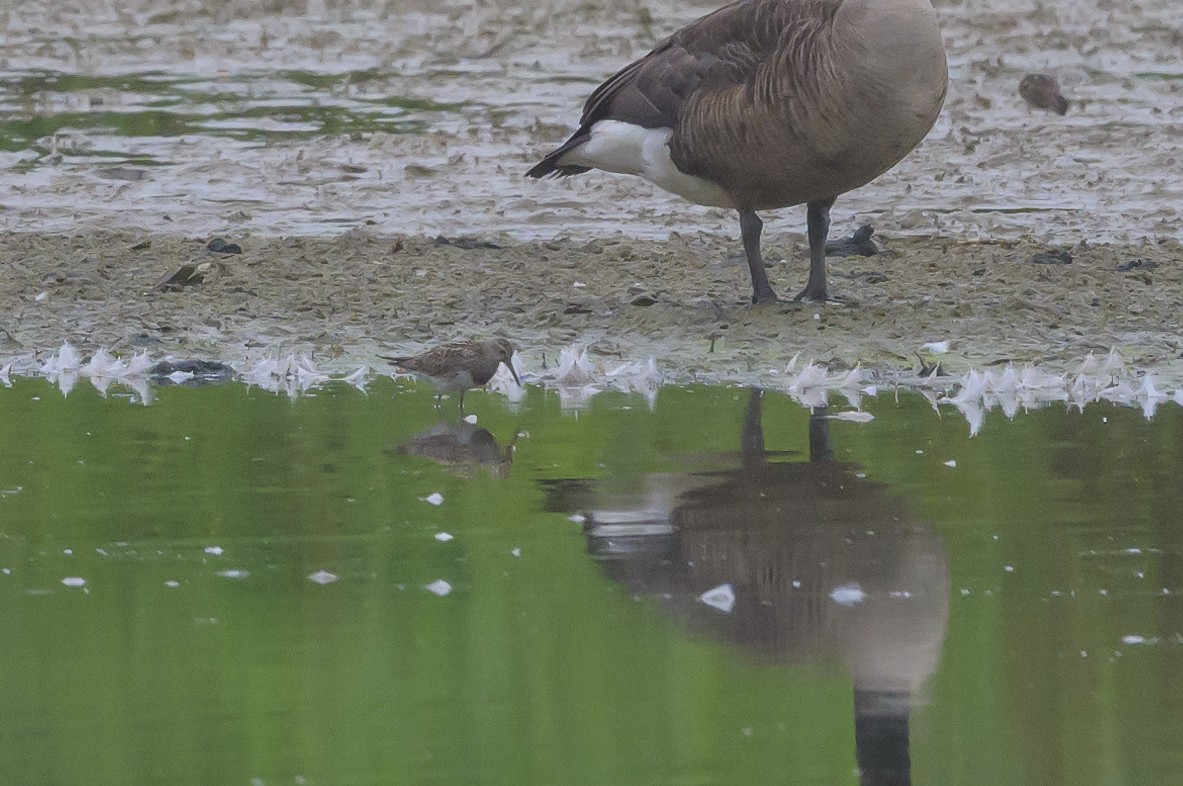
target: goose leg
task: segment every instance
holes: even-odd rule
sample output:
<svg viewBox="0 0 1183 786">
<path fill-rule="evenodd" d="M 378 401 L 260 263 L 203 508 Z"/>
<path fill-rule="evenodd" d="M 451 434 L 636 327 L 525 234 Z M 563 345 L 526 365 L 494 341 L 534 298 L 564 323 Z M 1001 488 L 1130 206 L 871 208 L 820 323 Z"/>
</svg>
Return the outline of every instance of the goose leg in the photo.
<svg viewBox="0 0 1183 786">
<path fill-rule="evenodd" d="M 776 303 L 778 299 L 769 282 L 760 251 L 760 240 L 763 223 L 754 211 L 740 210 L 739 214 L 742 239 L 749 267 L 753 288 L 752 302 L 756 304 Z"/>
<path fill-rule="evenodd" d="M 808 203 L 807 212 L 808 237 L 810 248 L 810 267 L 807 285 L 793 300 L 823 303 L 829 299 L 827 295 L 825 247 L 830 223 L 829 211 L 835 200 L 832 198 Z"/>
</svg>

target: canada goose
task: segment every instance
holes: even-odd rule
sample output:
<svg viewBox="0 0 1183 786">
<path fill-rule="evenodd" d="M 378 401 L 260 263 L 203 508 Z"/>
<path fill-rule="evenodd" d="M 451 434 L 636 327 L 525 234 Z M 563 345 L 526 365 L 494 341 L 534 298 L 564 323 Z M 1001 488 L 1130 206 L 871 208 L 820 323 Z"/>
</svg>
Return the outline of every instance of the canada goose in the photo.
<svg viewBox="0 0 1183 786">
<path fill-rule="evenodd" d="M 526 173 L 530 177 L 569 176 L 595 169 L 639 176 L 694 203 L 737 209 L 756 303 L 776 302 L 760 253 L 761 222 L 755 211 L 806 204 L 810 255 L 809 281 L 796 300 L 826 301 L 825 250 L 830 208 L 838 195 L 864 185 L 896 164 L 924 138 L 939 114 L 947 89 L 947 63 L 931 0 L 740 0 L 690 23 L 596 89 L 585 104 L 578 130 L 563 144 Z"/>
<path fill-rule="evenodd" d="M 463 398 L 467 389 L 485 386 L 495 374 L 501 364 L 505 364 L 519 387 L 521 382 L 512 364 L 514 348 L 507 339 L 494 339 L 483 341 L 461 341 L 436 347 L 417 356 L 379 357 L 433 384 L 439 392 L 458 391 L 460 396 L 459 409 L 463 412 Z"/>
</svg>

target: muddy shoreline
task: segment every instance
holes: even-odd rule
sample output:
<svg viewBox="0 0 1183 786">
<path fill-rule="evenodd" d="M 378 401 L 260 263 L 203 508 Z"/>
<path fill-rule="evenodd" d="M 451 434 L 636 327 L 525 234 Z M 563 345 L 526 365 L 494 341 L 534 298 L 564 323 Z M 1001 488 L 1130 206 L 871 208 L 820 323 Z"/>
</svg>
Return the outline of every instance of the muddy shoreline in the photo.
<svg viewBox="0 0 1183 786">
<path fill-rule="evenodd" d="M 242 246 L 242 254 L 215 254 L 206 249 L 207 238 L 91 231 L 65 235 L 7 233 L 0 244 L 0 309 L 8 316 L 0 333 L 0 365 L 12 361 L 17 373 L 69 340 L 86 354 L 102 347 L 123 354 L 145 349 L 152 358 L 203 358 L 239 363 L 287 352 L 307 354 L 325 368 L 346 371 L 368 363 L 382 368 L 378 353 L 406 351 L 456 337 L 503 335 L 516 341 L 526 368 L 541 368 L 566 346 L 581 345 L 606 362 L 655 359 L 668 378 L 757 382 L 796 355 L 841 368 L 860 365 L 892 380 L 916 376 L 923 343 L 949 341 L 949 351 L 937 358 L 950 375 L 1013 363 L 1056 373 L 1069 373 L 1089 354 L 1117 349 L 1130 364 L 1176 386 L 1183 381 L 1183 249 L 1177 241 L 1069 247 L 1070 264 L 1032 261 L 1050 249 L 1030 242 L 960 242 L 952 238 L 877 237 L 884 251 L 872 257 L 830 258 L 831 291 L 850 299 L 849 304 L 750 306 L 748 276 L 737 239 L 719 235 L 673 236 L 665 242 L 618 237 L 526 243 L 504 235 L 443 240 L 352 231 L 334 238 L 227 237 Z M 768 237 L 771 281 L 783 297 L 802 286 L 808 264 L 803 236 Z M 162 292 L 156 285 L 186 264 L 203 265 L 204 281 Z"/>
</svg>

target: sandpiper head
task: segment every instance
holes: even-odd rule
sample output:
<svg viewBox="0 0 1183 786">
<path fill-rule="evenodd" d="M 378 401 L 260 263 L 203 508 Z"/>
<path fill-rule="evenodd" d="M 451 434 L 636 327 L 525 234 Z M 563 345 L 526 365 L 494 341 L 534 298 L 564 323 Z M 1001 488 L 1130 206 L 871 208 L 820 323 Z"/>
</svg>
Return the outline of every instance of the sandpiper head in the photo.
<svg viewBox="0 0 1183 786">
<path fill-rule="evenodd" d="M 516 383 L 521 387 L 521 381 L 512 363 L 512 357 L 515 351 L 511 342 L 503 338 L 493 339 L 492 344 L 496 347 L 498 360 L 508 368 Z"/>
</svg>

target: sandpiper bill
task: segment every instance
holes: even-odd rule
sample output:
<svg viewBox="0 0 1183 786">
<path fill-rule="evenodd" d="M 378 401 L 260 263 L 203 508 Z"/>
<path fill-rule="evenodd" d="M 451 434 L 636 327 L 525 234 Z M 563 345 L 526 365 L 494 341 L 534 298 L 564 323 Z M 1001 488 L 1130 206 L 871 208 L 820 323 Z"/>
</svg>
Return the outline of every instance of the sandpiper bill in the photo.
<svg viewBox="0 0 1183 786">
<path fill-rule="evenodd" d="M 443 392 L 458 391 L 462 411 L 465 392 L 469 389 L 486 385 L 495 374 L 501 364 L 505 364 L 519 387 L 521 382 L 512 364 L 513 346 L 507 339 L 492 339 L 481 341 L 462 341 L 442 345 L 415 356 L 379 356 L 398 367 L 432 383 L 439 392 L 435 403 L 438 409 Z"/>
</svg>

